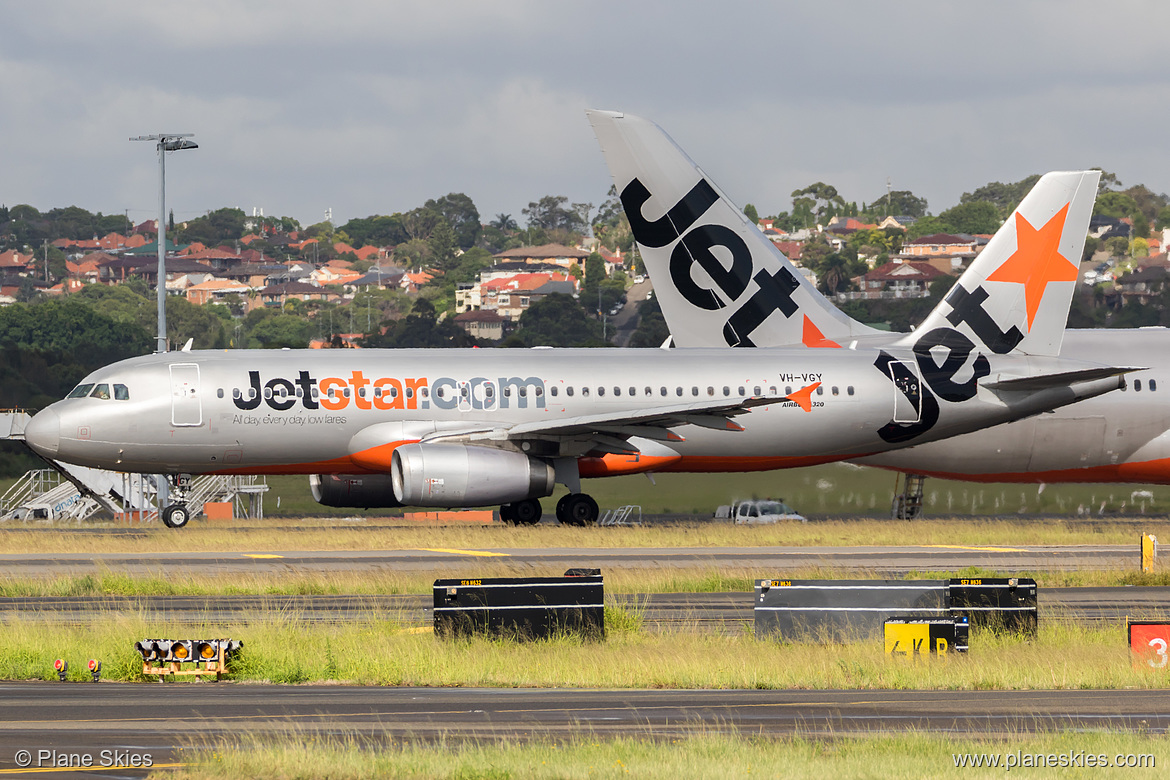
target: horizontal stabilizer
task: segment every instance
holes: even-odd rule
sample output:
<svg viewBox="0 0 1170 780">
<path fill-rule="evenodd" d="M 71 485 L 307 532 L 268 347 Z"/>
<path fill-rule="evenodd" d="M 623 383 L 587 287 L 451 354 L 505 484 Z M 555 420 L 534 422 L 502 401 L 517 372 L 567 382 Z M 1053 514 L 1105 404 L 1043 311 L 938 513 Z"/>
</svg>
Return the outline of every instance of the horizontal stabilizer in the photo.
<svg viewBox="0 0 1170 780">
<path fill-rule="evenodd" d="M 998 391 L 1009 391 L 1032 392 L 1054 387 L 1064 386 L 1116 376 L 1146 369 L 1138 367 L 1097 367 L 1037 376 L 1000 379 L 982 384 L 988 389 Z"/>
</svg>

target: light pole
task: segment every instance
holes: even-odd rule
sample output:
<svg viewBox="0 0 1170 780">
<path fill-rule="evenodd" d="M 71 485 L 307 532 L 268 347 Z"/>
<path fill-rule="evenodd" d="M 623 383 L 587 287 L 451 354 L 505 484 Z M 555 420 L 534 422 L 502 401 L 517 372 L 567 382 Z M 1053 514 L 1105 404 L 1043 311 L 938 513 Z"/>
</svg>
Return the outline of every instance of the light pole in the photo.
<svg viewBox="0 0 1170 780">
<path fill-rule="evenodd" d="M 165 302 L 166 293 L 165 282 L 165 242 L 166 238 L 165 183 L 165 152 L 199 148 L 197 144 L 189 140 L 194 134 L 177 134 L 173 133 L 131 137 L 130 141 L 155 141 L 159 157 L 160 171 L 157 264 L 158 262 L 157 281 L 158 332 L 156 346 L 156 353 L 162 353 L 168 350 L 166 327 Z"/>
<path fill-rule="evenodd" d="M 130 141 L 155 141 L 159 159 L 160 171 L 159 198 L 159 214 L 157 236 L 157 306 L 158 332 L 156 346 L 156 353 L 164 353 L 168 351 L 165 308 L 165 251 L 166 229 L 165 192 L 165 162 L 166 152 L 198 148 L 197 144 L 188 139 L 194 134 L 155 134 L 146 136 L 130 137 Z M 170 526 L 169 514 L 164 515 L 164 511 L 169 509 L 169 483 L 166 475 L 156 475 L 156 507 L 160 517 Z"/>
</svg>

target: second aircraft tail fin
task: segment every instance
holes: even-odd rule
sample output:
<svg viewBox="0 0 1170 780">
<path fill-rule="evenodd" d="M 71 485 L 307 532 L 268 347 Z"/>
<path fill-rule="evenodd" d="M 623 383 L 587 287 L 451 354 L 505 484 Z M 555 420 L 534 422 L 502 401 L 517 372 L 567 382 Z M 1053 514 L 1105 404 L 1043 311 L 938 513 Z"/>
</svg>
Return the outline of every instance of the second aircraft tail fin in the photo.
<svg viewBox="0 0 1170 780">
<path fill-rule="evenodd" d="M 836 347 L 877 332 L 849 318 L 830 303 L 744 215 L 658 125 L 636 116 L 614 112 L 586 111 L 598 139 L 675 343 L 681 347 L 806 345 L 812 347 Z"/>
</svg>

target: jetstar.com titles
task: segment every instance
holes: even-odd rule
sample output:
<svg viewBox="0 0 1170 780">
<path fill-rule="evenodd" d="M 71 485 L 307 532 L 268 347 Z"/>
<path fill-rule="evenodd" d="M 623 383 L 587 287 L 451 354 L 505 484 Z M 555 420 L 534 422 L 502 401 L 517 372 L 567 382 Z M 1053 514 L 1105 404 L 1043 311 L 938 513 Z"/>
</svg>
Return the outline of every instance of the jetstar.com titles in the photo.
<svg viewBox="0 0 1170 780">
<path fill-rule="evenodd" d="M 496 379 L 478 377 L 462 380 L 442 376 L 433 380 L 426 377 L 366 377 L 362 370 L 353 370 L 348 377 L 326 377 L 318 379 L 304 369 L 293 379 L 283 377 L 263 378 L 260 371 L 248 371 L 248 386 L 232 390 L 233 404 L 242 411 L 257 410 L 262 403 L 276 411 L 290 411 L 299 404 L 305 410 L 340 411 L 351 407 L 358 410 L 395 410 L 472 408 L 488 410 L 508 407 L 527 408 L 530 403 L 537 408 L 545 408 L 545 383 L 538 377 L 500 377 Z"/>
</svg>

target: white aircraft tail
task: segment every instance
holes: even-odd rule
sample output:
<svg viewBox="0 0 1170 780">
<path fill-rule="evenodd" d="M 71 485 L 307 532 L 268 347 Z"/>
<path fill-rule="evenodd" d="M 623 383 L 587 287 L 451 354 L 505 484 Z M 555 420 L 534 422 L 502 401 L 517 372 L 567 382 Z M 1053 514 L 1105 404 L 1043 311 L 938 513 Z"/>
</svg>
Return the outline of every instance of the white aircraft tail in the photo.
<svg viewBox="0 0 1170 780">
<path fill-rule="evenodd" d="M 971 340 L 978 350 L 1000 354 L 1011 352 L 1052 357 L 1059 354 L 1072 296 L 1079 277 L 1079 266 L 1101 171 L 1050 172 L 1041 178 L 952 288 L 944 300 L 931 312 L 914 334 L 908 334 L 901 344 L 914 346 L 925 332 L 954 328 Z"/>
<path fill-rule="evenodd" d="M 847 317 L 828 301 L 744 214 L 656 124 L 635 116 L 614 112 L 591 110 L 586 112 L 597 136 L 676 346 L 680 347 L 805 345 L 812 347 L 839 347 L 854 339 L 880 333 Z"/>
</svg>

